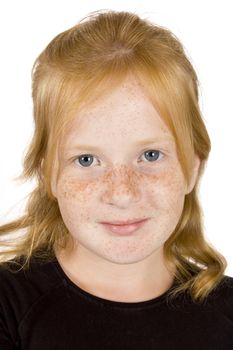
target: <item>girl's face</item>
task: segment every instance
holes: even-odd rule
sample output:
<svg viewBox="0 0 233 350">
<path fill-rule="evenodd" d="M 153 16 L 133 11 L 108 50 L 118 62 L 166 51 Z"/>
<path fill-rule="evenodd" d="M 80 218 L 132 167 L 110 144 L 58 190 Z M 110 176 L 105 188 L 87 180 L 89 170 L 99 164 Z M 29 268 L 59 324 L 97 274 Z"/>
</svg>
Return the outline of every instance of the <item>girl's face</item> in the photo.
<svg viewBox="0 0 233 350">
<path fill-rule="evenodd" d="M 52 191 L 58 202 L 63 220 L 71 235 L 78 244 L 79 248 L 96 257 L 119 264 L 138 262 L 161 250 L 165 242 L 175 229 L 182 212 L 185 195 L 191 191 L 195 183 L 199 162 L 197 158 L 192 182 L 188 188 L 178 160 L 174 138 L 134 78 L 129 76 L 120 88 L 103 97 L 94 104 L 80 111 L 72 122 L 71 127 L 65 135 L 59 152 L 60 176 L 56 185 L 52 179 Z M 128 220 L 137 218 L 150 218 L 140 229 L 127 236 L 120 236 L 107 230 L 100 222 L 105 221 Z"/>
</svg>

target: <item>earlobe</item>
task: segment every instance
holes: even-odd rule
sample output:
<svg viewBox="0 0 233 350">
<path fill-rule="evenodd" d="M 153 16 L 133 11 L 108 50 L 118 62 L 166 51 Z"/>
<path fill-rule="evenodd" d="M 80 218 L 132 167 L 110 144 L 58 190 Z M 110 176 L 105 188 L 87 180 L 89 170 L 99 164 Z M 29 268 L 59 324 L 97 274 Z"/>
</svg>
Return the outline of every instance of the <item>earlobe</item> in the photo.
<svg viewBox="0 0 233 350">
<path fill-rule="evenodd" d="M 52 177 L 51 184 L 51 189 L 52 195 L 56 198 L 57 198 L 56 187 L 53 175 Z"/>
<path fill-rule="evenodd" d="M 57 174 L 57 168 L 55 167 L 53 167 L 51 175 L 51 179 L 50 183 L 52 195 L 56 198 L 57 198 L 57 180 L 56 182 L 57 178 L 56 180 Z"/>
<path fill-rule="evenodd" d="M 56 183 L 56 179 L 57 163 L 56 166 L 53 166 L 52 171 L 50 183 L 50 189 L 52 194 L 54 198 L 58 198 L 55 196 L 57 196 Z M 39 177 L 41 181 L 43 184 L 43 186 L 47 187 L 48 185 L 45 180 L 44 173 L 44 158 L 41 162 L 41 164 L 39 170 Z"/>
<path fill-rule="evenodd" d="M 189 194 L 193 189 L 196 183 L 199 171 L 200 165 L 200 159 L 196 154 L 194 157 L 194 162 L 192 172 L 192 176 L 190 182 L 187 186 L 186 194 Z"/>
<path fill-rule="evenodd" d="M 55 197 L 53 198 L 57 198 L 57 178 L 59 171 L 59 166 L 58 159 L 56 156 L 52 166 L 51 179 L 50 183 L 52 195 Z"/>
<path fill-rule="evenodd" d="M 38 172 L 39 178 L 42 183 L 44 183 L 44 173 L 43 169 L 44 163 L 44 159 L 42 159 L 39 167 Z"/>
</svg>

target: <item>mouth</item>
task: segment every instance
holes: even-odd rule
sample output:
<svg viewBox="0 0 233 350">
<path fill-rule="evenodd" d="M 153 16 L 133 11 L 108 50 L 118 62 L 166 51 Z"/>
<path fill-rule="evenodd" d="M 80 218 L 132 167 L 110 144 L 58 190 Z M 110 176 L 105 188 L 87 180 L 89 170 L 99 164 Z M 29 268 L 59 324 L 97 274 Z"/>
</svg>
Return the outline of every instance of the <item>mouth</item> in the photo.
<svg viewBox="0 0 233 350">
<path fill-rule="evenodd" d="M 106 231 L 110 231 L 113 233 L 120 235 L 129 235 L 140 229 L 149 219 L 149 218 L 145 219 L 140 219 L 140 221 L 135 221 L 130 220 L 127 224 L 121 222 L 121 224 L 120 225 L 118 220 L 118 224 L 106 223 L 100 223 L 108 230 Z"/>
<path fill-rule="evenodd" d="M 102 224 L 117 225 L 127 225 L 139 223 L 143 221 L 148 220 L 148 218 L 140 218 L 138 219 L 129 220 L 123 221 L 119 221 L 105 222 L 101 222 Z"/>
</svg>

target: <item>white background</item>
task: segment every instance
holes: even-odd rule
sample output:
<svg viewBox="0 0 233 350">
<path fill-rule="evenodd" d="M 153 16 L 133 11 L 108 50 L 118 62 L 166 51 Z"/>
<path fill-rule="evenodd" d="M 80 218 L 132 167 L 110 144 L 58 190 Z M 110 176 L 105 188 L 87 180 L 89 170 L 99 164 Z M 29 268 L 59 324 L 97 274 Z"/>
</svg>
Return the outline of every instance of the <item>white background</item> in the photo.
<svg viewBox="0 0 233 350">
<path fill-rule="evenodd" d="M 232 218 L 233 214 L 233 156 L 232 85 L 233 75 L 232 32 L 233 34 L 231 0 L 214 1 L 160 0 L 105 1 L 39 0 L 11 0 L 0 3 L 0 81 L 1 97 L 0 128 L 0 225 L 22 213 L 26 202 L 26 196 L 33 188 L 34 182 L 21 184 L 12 180 L 22 172 L 22 160 L 31 137 L 33 129 L 31 89 L 31 70 L 34 60 L 50 41 L 59 33 L 71 27 L 90 12 L 102 9 L 125 10 L 134 12 L 172 30 L 181 40 L 192 63 L 198 75 L 201 85 L 200 105 L 212 144 L 212 148 L 206 170 L 201 183 L 200 194 L 201 201 L 204 212 L 205 234 L 207 238 L 226 258 L 228 262 L 227 274 L 233 276 L 233 256 L 232 252 L 233 238 Z"/>
</svg>

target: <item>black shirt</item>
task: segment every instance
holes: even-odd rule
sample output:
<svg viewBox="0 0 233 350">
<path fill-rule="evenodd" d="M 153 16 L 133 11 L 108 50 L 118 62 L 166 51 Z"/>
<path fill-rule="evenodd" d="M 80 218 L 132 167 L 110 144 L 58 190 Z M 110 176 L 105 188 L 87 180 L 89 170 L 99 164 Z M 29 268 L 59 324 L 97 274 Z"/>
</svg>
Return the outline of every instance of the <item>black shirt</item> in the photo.
<svg viewBox="0 0 233 350">
<path fill-rule="evenodd" d="M 0 350 L 7 350 L 19 349 L 26 350 L 82 350 L 86 349 L 101 350 L 158 350 L 193 350 L 233 350 L 233 277 L 225 276 L 221 283 L 209 296 L 203 303 L 193 302 L 188 293 L 184 293 L 172 301 L 168 301 L 166 297 L 170 289 L 174 287 L 174 283 L 168 291 L 152 300 L 132 303 L 107 300 L 88 293 L 72 282 L 64 272 L 56 258 L 52 262 L 41 263 L 35 260 L 30 266 L 30 270 L 21 270 L 15 273 L 5 269 L 4 265 L 0 267 Z"/>
</svg>

